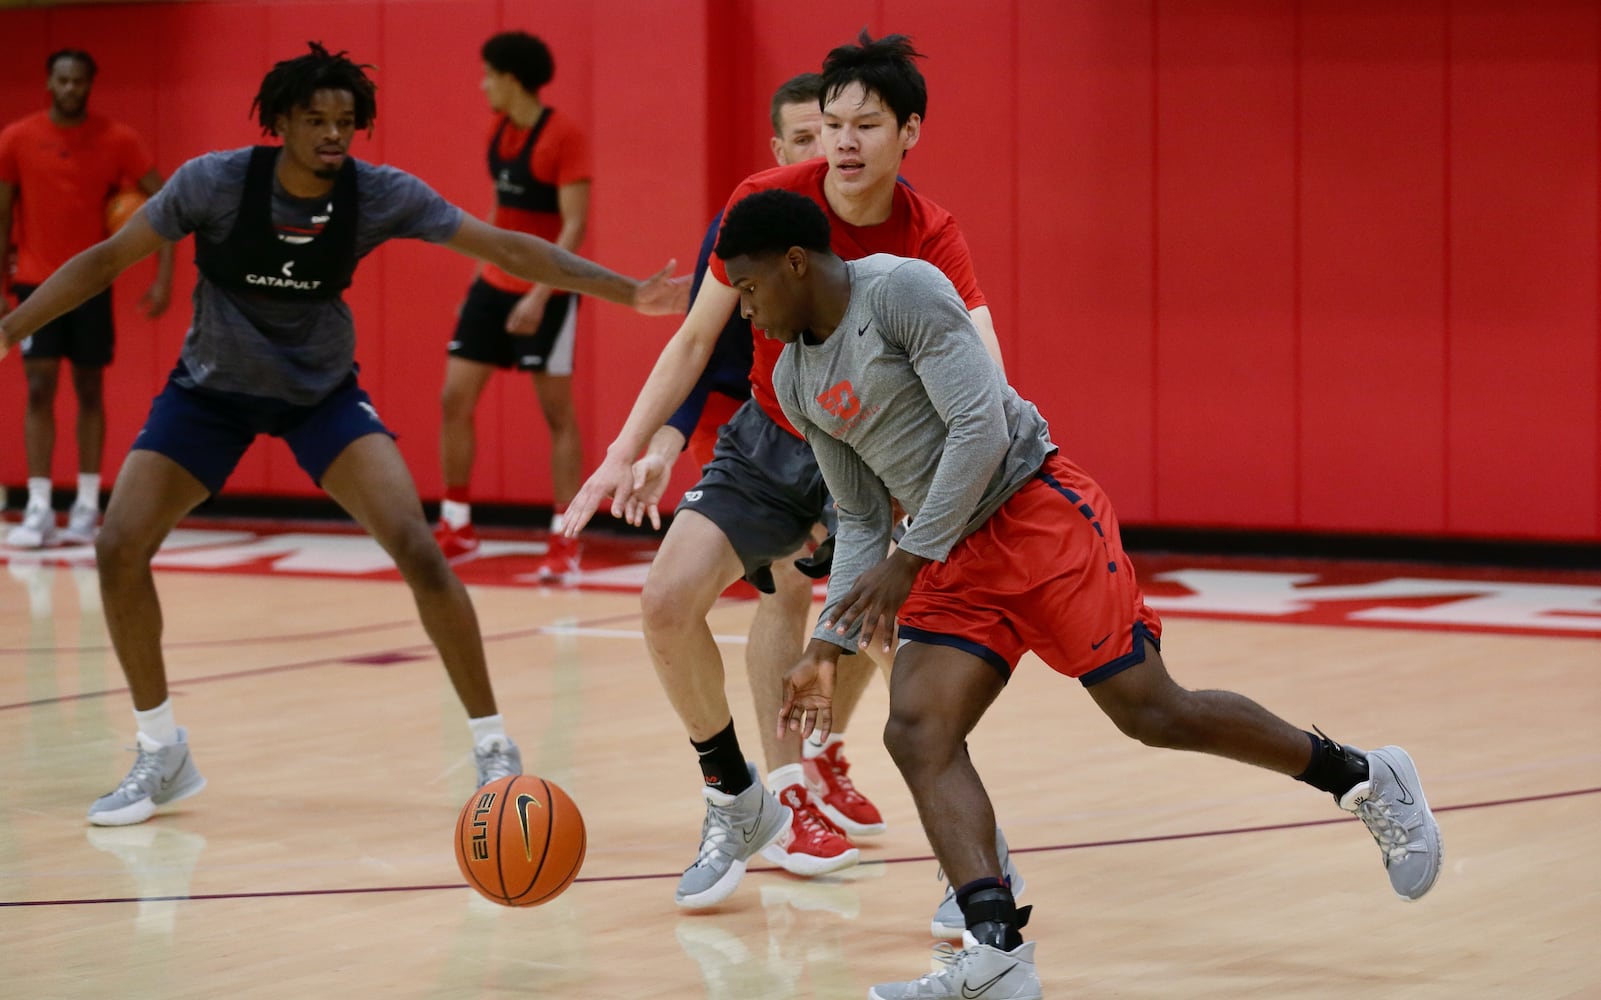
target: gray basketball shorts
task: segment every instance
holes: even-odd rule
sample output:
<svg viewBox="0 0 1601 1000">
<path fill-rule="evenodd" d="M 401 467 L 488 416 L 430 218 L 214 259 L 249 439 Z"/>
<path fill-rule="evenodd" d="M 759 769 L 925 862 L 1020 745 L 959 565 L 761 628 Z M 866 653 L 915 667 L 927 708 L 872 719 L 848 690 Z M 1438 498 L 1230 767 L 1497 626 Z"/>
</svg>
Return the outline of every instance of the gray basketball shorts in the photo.
<svg viewBox="0 0 1601 1000">
<path fill-rule="evenodd" d="M 753 399 L 745 402 L 719 433 L 712 460 L 704 467 L 700 481 L 684 494 L 677 511 L 692 510 L 711 520 L 726 536 L 741 560 L 746 580 L 765 593 L 774 592 L 770 563 L 795 552 L 808 538 L 814 523 L 833 523 L 832 504 L 812 450 L 806 442 L 775 423 Z"/>
</svg>

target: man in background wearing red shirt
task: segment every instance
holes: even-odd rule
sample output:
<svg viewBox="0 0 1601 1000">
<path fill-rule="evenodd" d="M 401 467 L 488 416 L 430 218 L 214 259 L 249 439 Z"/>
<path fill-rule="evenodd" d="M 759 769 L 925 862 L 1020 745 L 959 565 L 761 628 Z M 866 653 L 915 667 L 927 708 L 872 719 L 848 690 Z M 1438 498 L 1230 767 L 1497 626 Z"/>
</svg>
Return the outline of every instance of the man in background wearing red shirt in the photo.
<svg viewBox="0 0 1601 1000">
<path fill-rule="evenodd" d="M 87 52 L 64 48 L 47 58 L 47 84 L 52 106 L 0 129 L 0 251 L 15 246 L 16 261 L 9 274 L 0 274 L 0 317 L 12 308 L 6 290 L 19 301 L 74 255 L 106 237 L 107 203 L 121 189 L 136 189 L 148 197 L 163 185 L 149 147 L 133 129 L 87 109 L 97 65 Z M 100 469 L 104 442 L 103 369 L 113 358 L 114 331 L 110 288 L 47 325 L 21 344 L 28 398 L 24 428 L 28 473 L 28 499 L 22 523 L 7 533 L 7 545 L 39 549 L 57 542 L 57 524 L 51 505 L 51 471 L 55 437 L 54 404 L 62 359 L 71 363 L 78 408 L 76 428 L 79 472 L 76 496 L 61 541 L 91 543 L 99 520 Z M 148 317 L 160 316 L 170 299 L 173 252 L 170 243 L 160 251 L 157 277 L 141 301 Z"/>
</svg>

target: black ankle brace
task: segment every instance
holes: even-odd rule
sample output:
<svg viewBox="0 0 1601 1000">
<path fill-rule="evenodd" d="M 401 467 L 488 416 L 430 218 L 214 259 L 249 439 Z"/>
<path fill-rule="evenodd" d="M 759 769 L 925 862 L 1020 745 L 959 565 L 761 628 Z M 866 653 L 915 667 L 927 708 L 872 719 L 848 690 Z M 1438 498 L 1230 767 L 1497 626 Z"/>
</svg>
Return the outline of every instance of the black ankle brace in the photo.
<svg viewBox="0 0 1601 1000">
<path fill-rule="evenodd" d="M 1335 742 L 1314 727 L 1314 732 L 1307 733 L 1313 747 L 1312 758 L 1308 768 L 1295 779 L 1331 794 L 1337 801 L 1354 786 L 1369 779 L 1369 771 L 1366 758 Z"/>
<path fill-rule="evenodd" d="M 957 894 L 957 901 L 962 910 L 968 931 L 980 944 L 989 945 L 1008 952 L 1022 944 L 1021 928 L 1027 925 L 1032 907 L 1017 908 L 1010 888 L 995 878 L 978 880 L 963 887 Z"/>
</svg>

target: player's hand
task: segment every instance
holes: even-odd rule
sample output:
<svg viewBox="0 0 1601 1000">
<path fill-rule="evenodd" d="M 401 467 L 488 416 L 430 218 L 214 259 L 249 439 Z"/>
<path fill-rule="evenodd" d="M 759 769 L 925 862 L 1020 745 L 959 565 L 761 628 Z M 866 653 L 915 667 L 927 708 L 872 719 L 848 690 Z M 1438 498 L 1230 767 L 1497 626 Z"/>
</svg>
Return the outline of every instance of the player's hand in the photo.
<svg viewBox="0 0 1601 1000">
<path fill-rule="evenodd" d="M 859 624 L 858 647 L 866 650 L 877 637 L 884 653 L 892 652 L 895 636 L 895 624 L 898 611 L 908 596 L 918 573 L 928 560 L 897 549 L 859 577 L 840 603 L 835 619 L 823 621 L 823 626 L 842 636 L 847 635 Z"/>
<path fill-rule="evenodd" d="M 813 639 L 799 661 L 787 671 L 783 679 L 783 700 L 778 714 L 776 733 L 779 739 L 783 739 L 787 731 L 798 732 L 802 739 L 811 738 L 815 732 L 820 740 L 826 740 L 832 729 L 832 701 L 838 657 L 843 650 L 836 645 Z"/>
<path fill-rule="evenodd" d="M 564 516 L 563 536 L 574 539 L 595 514 L 604 500 L 612 498 L 612 515 L 622 518 L 624 511 L 623 502 L 632 491 L 633 473 L 630 463 L 613 457 L 610 453 L 588 478 L 570 503 Z"/>
<path fill-rule="evenodd" d="M 520 299 L 509 313 L 505 325 L 506 333 L 527 335 L 535 333 L 541 324 L 551 293 L 549 287 L 537 286 Z"/>
<path fill-rule="evenodd" d="M 660 530 L 661 524 L 658 504 L 669 482 L 674 464 L 658 454 L 648 452 L 632 465 L 633 481 L 632 490 L 624 502 L 624 518 L 629 524 L 638 527 L 647 516 L 654 530 Z"/>
<path fill-rule="evenodd" d="M 671 277 L 677 260 L 669 260 L 666 267 L 642 282 L 635 289 L 633 307 L 643 315 L 661 315 L 684 314 L 688 309 L 690 288 L 692 276 Z"/>
<path fill-rule="evenodd" d="M 148 318 L 154 319 L 162 315 L 170 303 L 170 286 L 158 281 L 152 284 L 143 295 L 140 302 L 143 313 Z"/>
</svg>

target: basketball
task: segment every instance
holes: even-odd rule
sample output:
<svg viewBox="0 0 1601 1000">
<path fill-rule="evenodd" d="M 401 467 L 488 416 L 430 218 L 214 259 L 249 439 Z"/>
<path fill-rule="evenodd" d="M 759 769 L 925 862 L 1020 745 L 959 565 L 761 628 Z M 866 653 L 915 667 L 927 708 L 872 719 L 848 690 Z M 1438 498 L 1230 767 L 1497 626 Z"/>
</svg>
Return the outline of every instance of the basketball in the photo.
<svg viewBox="0 0 1601 1000">
<path fill-rule="evenodd" d="M 146 196 L 137 190 L 123 189 L 112 195 L 105 205 L 105 220 L 107 235 L 115 234 L 147 200 Z"/>
<path fill-rule="evenodd" d="M 574 882 L 586 855 L 587 838 L 584 820 L 572 799 L 557 784 L 536 776 L 520 775 L 498 779 L 478 789 L 464 806 L 456 823 L 454 847 L 457 863 L 468 884 L 489 900 L 511 907 L 537 906 L 556 898 Z"/>
</svg>

